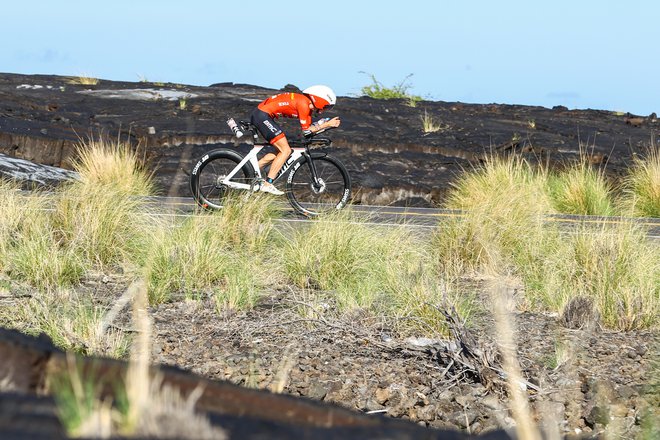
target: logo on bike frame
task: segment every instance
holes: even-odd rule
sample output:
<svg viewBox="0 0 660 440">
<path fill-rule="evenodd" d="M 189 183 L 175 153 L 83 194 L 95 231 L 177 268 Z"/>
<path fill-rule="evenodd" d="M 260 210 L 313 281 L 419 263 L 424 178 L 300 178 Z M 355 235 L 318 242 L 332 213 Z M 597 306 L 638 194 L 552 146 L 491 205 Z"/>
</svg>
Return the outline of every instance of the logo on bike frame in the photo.
<svg viewBox="0 0 660 440">
<path fill-rule="evenodd" d="M 303 148 L 292 148 L 292 153 L 286 161 L 280 170 L 275 178 L 276 179 L 285 174 L 293 163 L 299 158 L 301 157 L 304 150 Z M 297 165 L 294 170 L 298 168 Z M 289 182 L 291 178 L 289 175 Z"/>
</svg>

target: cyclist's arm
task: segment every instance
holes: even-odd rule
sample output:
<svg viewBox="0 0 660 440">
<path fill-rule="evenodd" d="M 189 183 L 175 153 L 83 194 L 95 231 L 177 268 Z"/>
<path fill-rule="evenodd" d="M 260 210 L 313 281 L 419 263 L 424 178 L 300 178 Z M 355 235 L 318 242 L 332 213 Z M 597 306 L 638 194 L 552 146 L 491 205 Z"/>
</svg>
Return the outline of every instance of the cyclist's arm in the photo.
<svg viewBox="0 0 660 440">
<path fill-rule="evenodd" d="M 310 127 L 303 131 L 306 136 L 331 128 L 335 128 L 339 126 L 341 122 L 338 116 L 333 118 L 319 123 L 312 124 Z"/>
</svg>

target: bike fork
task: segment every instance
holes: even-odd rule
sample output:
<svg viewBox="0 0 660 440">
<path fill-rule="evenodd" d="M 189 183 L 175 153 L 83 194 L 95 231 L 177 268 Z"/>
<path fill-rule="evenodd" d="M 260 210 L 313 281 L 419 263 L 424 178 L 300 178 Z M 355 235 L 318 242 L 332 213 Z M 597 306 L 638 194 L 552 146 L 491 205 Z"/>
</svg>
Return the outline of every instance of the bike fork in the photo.
<svg viewBox="0 0 660 440">
<path fill-rule="evenodd" d="M 312 183 L 314 187 L 316 190 L 320 190 L 323 186 L 321 182 L 317 173 L 316 167 L 314 163 L 310 154 L 305 153 L 310 172 L 312 176 Z"/>
</svg>

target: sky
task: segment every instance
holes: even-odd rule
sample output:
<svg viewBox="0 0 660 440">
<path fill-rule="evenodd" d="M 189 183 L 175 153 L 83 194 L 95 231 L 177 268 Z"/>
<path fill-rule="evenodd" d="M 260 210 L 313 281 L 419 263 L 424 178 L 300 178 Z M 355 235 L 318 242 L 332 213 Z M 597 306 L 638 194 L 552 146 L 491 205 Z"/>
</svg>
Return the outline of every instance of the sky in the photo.
<svg viewBox="0 0 660 440">
<path fill-rule="evenodd" d="M 170 82 L 204 86 L 221 82 L 244 83 L 274 88 L 292 84 L 302 88 L 315 84 L 329 84 L 339 96 L 359 96 L 362 88 L 372 83 L 372 75 L 386 88 L 404 83 L 410 93 L 431 100 L 484 104 L 497 103 L 621 111 L 645 116 L 660 111 L 660 2 L 653 0 L 547 0 L 406 0 L 402 1 L 336 0 L 321 2 L 290 0 L 279 1 L 171 0 L 84 0 L 26 0 L 3 2 L 1 10 L 3 36 L 0 45 L 0 72 L 89 76 L 108 80 Z"/>
</svg>

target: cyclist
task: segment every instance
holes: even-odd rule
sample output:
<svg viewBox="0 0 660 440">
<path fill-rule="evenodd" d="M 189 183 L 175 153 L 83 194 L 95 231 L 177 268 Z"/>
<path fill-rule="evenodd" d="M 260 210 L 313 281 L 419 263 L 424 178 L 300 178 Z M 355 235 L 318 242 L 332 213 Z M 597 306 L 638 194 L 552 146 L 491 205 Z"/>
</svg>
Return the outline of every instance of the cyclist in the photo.
<svg viewBox="0 0 660 440">
<path fill-rule="evenodd" d="M 332 89 L 323 85 L 315 85 L 305 89 L 300 93 L 289 92 L 271 96 L 257 106 L 251 115 L 251 121 L 267 141 L 276 148 L 277 153 L 268 153 L 259 160 L 259 167 L 262 168 L 270 163 L 271 165 L 264 183 L 261 187 L 261 191 L 277 195 L 285 194 L 273 185 L 273 180 L 282 167 L 292 151 L 283 130 L 274 120 L 282 116 L 290 118 L 298 118 L 305 136 L 327 128 L 340 126 L 340 120 L 337 116 L 324 122 L 312 124 L 311 116 L 314 111 L 321 113 L 333 107 L 336 102 L 336 96 Z"/>
</svg>

